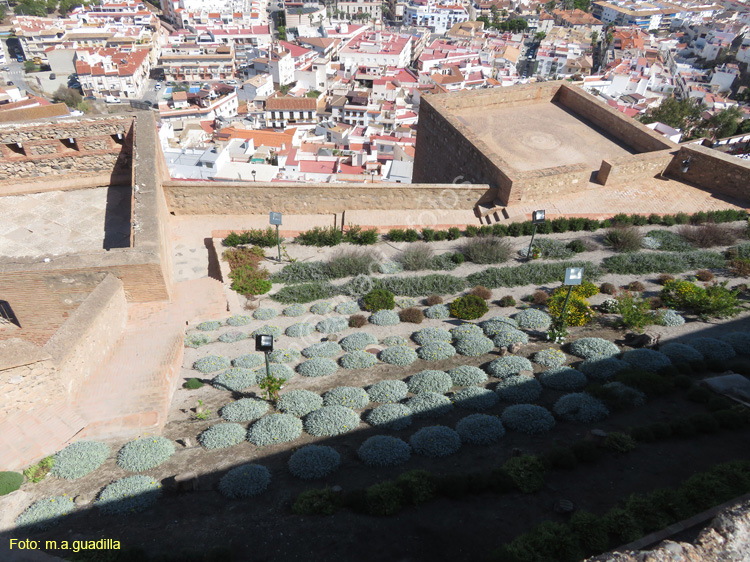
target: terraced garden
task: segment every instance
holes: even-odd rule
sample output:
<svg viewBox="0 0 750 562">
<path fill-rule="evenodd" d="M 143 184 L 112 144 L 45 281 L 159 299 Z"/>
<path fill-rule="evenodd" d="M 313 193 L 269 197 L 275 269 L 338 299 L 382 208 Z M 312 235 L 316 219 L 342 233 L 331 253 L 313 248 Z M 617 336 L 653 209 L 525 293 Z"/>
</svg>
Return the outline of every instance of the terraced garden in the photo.
<svg viewBox="0 0 750 562">
<path fill-rule="evenodd" d="M 33 538 L 61 538 L 72 535 L 120 538 L 127 547 L 189 559 L 180 548 L 200 559 L 216 548 L 215 559 L 260 560 L 323 558 L 333 560 L 576 560 L 617 546 L 750 490 L 750 464 L 711 468 L 720 462 L 749 460 L 744 444 L 750 434 L 748 410 L 699 386 L 701 379 L 729 370 L 750 378 L 750 320 L 742 261 L 750 257 L 741 224 L 734 224 L 735 240 L 708 250 L 698 250 L 689 238 L 662 228 L 640 227 L 650 233 L 635 252 L 616 251 L 610 232 L 551 235 L 538 242 L 548 255 L 528 263 L 517 255 L 529 241 L 489 236 L 468 251 L 463 240 L 445 241 L 429 255 L 403 257 L 409 246 L 380 243 L 362 276 L 337 275 L 329 260 L 268 266 L 276 286 L 259 308 L 192 327 L 187 334 L 182 387 L 175 396 L 170 421 L 163 436 L 150 436 L 125 444 L 75 444 L 55 456 L 51 477 L 28 488 L 38 501 L 17 520 Z M 556 323 L 566 292 L 559 285 L 575 246 L 587 280 L 574 293 L 568 306 L 567 325 Z M 395 264 L 457 265 L 462 275 L 416 276 L 398 272 Z M 272 334 L 271 373 L 280 388 L 267 379 L 263 356 L 254 351 L 254 335 Z M 646 329 L 661 338 L 658 350 L 631 348 L 623 336 Z M 170 479 L 192 473 L 185 493 Z M 288 246 L 290 256 L 305 256 L 305 247 Z M 483 254 L 505 259 L 480 264 Z M 455 254 L 474 257 L 460 266 Z"/>
</svg>

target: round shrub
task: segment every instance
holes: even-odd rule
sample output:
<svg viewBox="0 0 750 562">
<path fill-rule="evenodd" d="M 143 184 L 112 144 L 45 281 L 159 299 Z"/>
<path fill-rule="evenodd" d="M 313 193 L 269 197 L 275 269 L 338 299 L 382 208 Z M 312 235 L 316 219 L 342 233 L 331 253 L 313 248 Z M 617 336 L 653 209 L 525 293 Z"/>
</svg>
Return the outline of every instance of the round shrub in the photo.
<svg viewBox="0 0 750 562">
<path fill-rule="evenodd" d="M 387 260 L 380 263 L 379 268 L 379 272 L 385 274 L 393 274 L 398 273 L 403 271 L 403 265 L 399 262 L 394 261 L 390 260 Z"/>
<path fill-rule="evenodd" d="M 412 424 L 412 412 L 408 407 L 402 404 L 397 404 L 384 404 L 373 409 L 367 416 L 366 420 L 371 426 L 395 430 L 401 430 Z"/>
<path fill-rule="evenodd" d="M 509 355 L 493 360 L 487 367 L 487 373 L 491 376 L 501 379 L 510 376 L 517 375 L 522 371 L 533 371 L 533 367 L 530 361 L 526 358 Z"/>
<path fill-rule="evenodd" d="M 458 433 L 452 429 L 444 426 L 430 426 L 421 429 L 411 436 L 410 443 L 416 453 L 425 456 L 433 458 L 449 456 L 458 452 L 461 446 L 461 439 Z"/>
<path fill-rule="evenodd" d="M 498 442 L 505 434 L 505 430 L 499 417 L 483 414 L 472 414 L 461 419 L 456 425 L 456 431 L 464 443 L 468 443 L 480 445 L 487 445 Z"/>
<path fill-rule="evenodd" d="M 570 345 L 570 352 L 575 355 L 584 359 L 612 357 L 618 355 L 620 351 L 616 344 L 605 339 L 594 337 L 587 337 L 573 341 Z"/>
<path fill-rule="evenodd" d="M 538 375 L 538 379 L 543 386 L 555 390 L 571 391 L 574 390 L 581 390 L 587 385 L 588 381 L 586 377 L 582 372 L 570 367 L 558 367 L 544 371 Z"/>
<path fill-rule="evenodd" d="M 291 325 L 286 328 L 285 333 L 287 336 L 295 338 L 308 336 L 312 334 L 315 328 L 311 323 L 303 322 L 299 322 Z"/>
<path fill-rule="evenodd" d="M 94 504 L 105 514 L 129 514 L 143 511 L 155 503 L 161 495 L 161 484 L 156 480 L 146 475 L 137 475 L 120 479 L 105 487 Z"/>
<path fill-rule="evenodd" d="M 245 339 L 249 336 L 246 333 L 238 331 L 229 331 L 219 336 L 218 341 L 225 343 L 234 343 Z"/>
<path fill-rule="evenodd" d="M 297 371 L 302 375 L 306 377 L 319 377 L 332 375 L 334 373 L 338 370 L 338 365 L 334 360 L 323 357 L 313 357 L 297 366 Z"/>
<path fill-rule="evenodd" d="M 418 324 L 422 323 L 424 320 L 424 312 L 419 308 L 413 307 L 411 308 L 404 309 L 399 312 L 399 317 L 402 323 L 403 322 Z"/>
<path fill-rule="evenodd" d="M 493 341 L 483 335 L 475 336 L 473 335 L 460 338 L 454 344 L 455 351 L 462 355 L 470 357 L 476 357 L 487 354 L 493 350 L 495 346 Z"/>
<path fill-rule="evenodd" d="M 408 382 L 408 389 L 410 393 L 417 394 L 424 392 L 433 392 L 441 394 L 448 392 L 452 385 L 452 380 L 448 374 L 442 371 L 436 370 L 425 370 L 411 376 Z"/>
<path fill-rule="evenodd" d="M 412 334 L 412 338 L 418 345 L 422 346 L 434 343 L 449 343 L 453 340 L 452 335 L 449 331 L 442 328 L 432 327 L 426 327 Z"/>
<path fill-rule="evenodd" d="M 456 354 L 456 350 L 451 344 L 443 342 L 438 342 L 419 347 L 417 350 L 417 354 L 420 359 L 427 361 L 438 361 L 448 359 Z"/>
<path fill-rule="evenodd" d="M 449 330 L 454 342 L 464 338 L 484 336 L 484 332 L 480 326 L 476 324 L 465 323 Z"/>
<path fill-rule="evenodd" d="M 541 331 L 546 331 L 551 324 L 552 318 L 548 313 L 532 308 L 527 308 L 514 315 L 514 318 L 518 323 L 519 328 L 528 330 Z"/>
<path fill-rule="evenodd" d="M 522 344 L 528 344 L 528 336 L 526 333 L 516 329 L 511 329 L 495 336 L 492 340 L 495 346 L 502 347 L 510 347 L 511 345 Z"/>
<path fill-rule="evenodd" d="M 349 327 L 349 322 L 347 318 L 334 317 L 327 318 L 317 323 L 315 328 L 318 332 L 326 334 L 339 332 L 343 331 Z"/>
<path fill-rule="evenodd" d="M 368 466 L 382 467 L 387 466 L 396 466 L 405 463 L 410 459 L 411 453 L 411 447 L 403 440 L 395 437 L 383 435 L 377 435 L 367 439 L 360 447 L 357 453 L 361 461 Z"/>
<path fill-rule="evenodd" d="M 270 308 L 260 308 L 255 310 L 252 315 L 254 319 L 263 321 L 265 320 L 269 320 L 274 318 L 278 315 L 278 311 L 274 309 Z"/>
<path fill-rule="evenodd" d="M 539 434 L 544 433 L 552 429 L 555 425 L 555 420 L 551 413 L 545 408 L 540 406 L 529 404 L 511 405 L 502 412 L 501 419 L 503 425 L 515 431 L 528 434 Z"/>
<path fill-rule="evenodd" d="M 458 298 L 453 301 L 450 306 L 450 312 L 453 317 L 465 320 L 472 320 L 480 318 L 487 313 L 489 309 L 486 301 L 482 298 L 476 295 L 469 294 Z"/>
<path fill-rule="evenodd" d="M 229 422 L 246 422 L 253 421 L 263 416 L 268 411 L 269 406 L 266 401 L 254 398 L 243 398 L 227 404 L 220 410 L 220 416 L 225 420 Z"/>
<path fill-rule="evenodd" d="M 231 366 L 230 360 L 222 356 L 211 355 L 202 358 L 194 362 L 193 367 L 196 370 L 202 373 L 209 373 L 228 368 Z"/>
<path fill-rule="evenodd" d="M 404 346 L 395 346 L 387 348 L 379 353 L 378 357 L 382 362 L 399 366 L 405 366 L 409 365 L 418 359 L 417 353 L 412 348 Z"/>
<path fill-rule="evenodd" d="M 364 349 L 369 346 L 378 344 L 378 339 L 366 332 L 356 332 L 341 339 L 339 343 L 342 349 L 347 352 L 351 352 Z"/>
<path fill-rule="evenodd" d="M 200 388 L 204 386 L 204 383 L 199 379 L 194 377 L 189 379 L 183 384 L 183 388 L 190 390 L 195 390 Z"/>
<path fill-rule="evenodd" d="M 253 317 L 246 315 L 234 315 L 226 320 L 226 324 L 230 326 L 236 327 L 248 325 L 253 321 Z"/>
<path fill-rule="evenodd" d="M 317 393 L 302 389 L 292 390 L 281 395 L 278 400 L 276 405 L 279 410 L 284 413 L 300 417 L 304 416 L 313 411 L 318 409 L 323 406 L 323 399 Z"/>
<path fill-rule="evenodd" d="M 401 297 L 396 299 L 396 306 L 403 310 L 419 306 L 419 302 L 417 299 L 410 297 Z"/>
<path fill-rule="evenodd" d="M 212 331 L 221 328 L 223 322 L 217 321 L 206 321 L 201 323 L 196 326 L 197 329 L 203 331 Z"/>
<path fill-rule="evenodd" d="M 586 393 L 574 393 L 565 395 L 558 399 L 553 407 L 553 411 L 557 417 L 566 421 L 589 423 L 603 420 L 609 416 L 609 410 L 601 401 Z"/>
<path fill-rule="evenodd" d="M 310 307 L 310 313 L 318 315 L 323 315 L 331 313 L 334 309 L 334 305 L 332 303 L 325 301 L 321 301 L 323 302 L 318 302 L 314 304 Z"/>
<path fill-rule="evenodd" d="M 507 402 L 516 403 L 530 403 L 536 401 L 541 394 L 542 388 L 538 380 L 532 377 L 518 375 L 507 377 L 501 380 L 496 387 L 495 391 L 500 399 Z"/>
<path fill-rule="evenodd" d="M 369 318 L 369 322 L 377 326 L 394 326 L 400 323 L 400 319 L 399 314 L 392 310 L 381 310 L 372 314 Z"/>
<path fill-rule="evenodd" d="M 341 461 L 339 453 L 329 446 L 314 445 L 306 445 L 293 453 L 288 462 L 288 466 L 291 473 L 298 478 L 305 480 L 311 480 L 323 478 L 330 474 L 339 468 Z"/>
<path fill-rule="evenodd" d="M 77 479 L 87 475 L 101 466 L 106 460 L 110 453 L 110 447 L 104 443 L 92 441 L 79 441 L 68 446 L 54 455 L 52 468 L 50 472 L 52 476 L 69 480 Z"/>
<path fill-rule="evenodd" d="M 439 417 L 448 413 L 454 408 L 449 398 L 441 394 L 430 392 L 423 392 L 409 399 L 406 403 L 406 405 L 414 417 L 432 418 Z"/>
<path fill-rule="evenodd" d="M 246 430 L 242 425 L 235 423 L 221 423 L 208 428 L 198 436 L 198 440 L 202 446 L 208 449 L 218 449 L 227 448 L 243 442 L 246 437 Z"/>
<path fill-rule="evenodd" d="M 669 358 L 674 363 L 702 361 L 704 359 L 703 354 L 693 347 L 688 345 L 677 343 L 669 343 L 660 346 L 659 351 Z"/>
<path fill-rule="evenodd" d="M 15 523 L 17 527 L 22 528 L 22 531 L 33 530 L 43 530 L 51 528 L 61 522 L 61 517 L 70 513 L 75 509 L 75 505 L 72 499 L 67 496 L 55 496 L 42 499 L 37 501 L 32 504 L 16 518 Z"/>
<path fill-rule="evenodd" d="M 376 312 L 382 310 L 393 310 L 395 307 L 395 301 L 393 293 L 384 289 L 376 289 L 369 292 L 363 299 L 364 309 L 370 312 Z"/>
<path fill-rule="evenodd" d="M 518 329 L 518 322 L 513 318 L 501 316 L 490 317 L 488 320 L 479 323 L 486 336 L 493 337 L 510 329 Z"/>
<path fill-rule="evenodd" d="M 258 383 L 258 376 L 256 371 L 244 368 L 230 368 L 212 379 L 211 383 L 215 388 L 227 390 L 235 392 L 239 392 Z"/>
<path fill-rule="evenodd" d="M 153 437 L 145 437 L 126 443 L 119 451 L 117 457 L 117 464 L 126 471 L 139 472 L 153 468 L 160 465 L 170 458 L 175 453 L 175 447 L 171 440 L 160 436 Z"/>
<path fill-rule="evenodd" d="M 210 338 L 205 334 L 187 333 L 184 340 L 184 346 L 192 348 L 197 348 L 210 342 Z"/>
<path fill-rule="evenodd" d="M 343 356 L 339 361 L 340 364 L 343 368 L 352 370 L 357 369 L 363 369 L 371 367 L 378 363 L 377 359 L 373 354 L 366 351 L 358 350 Z"/>
<path fill-rule="evenodd" d="M 635 349 L 627 351 L 622 355 L 622 360 L 628 363 L 634 367 L 645 371 L 656 372 L 672 364 L 669 357 L 660 352 L 645 348 L 643 349 Z"/>
<path fill-rule="evenodd" d="M 694 338 L 686 342 L 690 346 L 694 348 L 704 356 L 706 360 L 715 360 L 719 361 L 733 358 L 736 354 L 733 347 L 729 343 L 713 338 L 702 337 L 698 338 Z"/>
<path fill-rule="evenodd" d="M 733 332 L 720 337 L 720 339 L 730 344 L 736 353 L 737 354 L 747 355 L 750 354 L 750 333 L 744 332 Z"/>
<path fill-rule="evenodd" d="M 349 432 L 357 428 L 360 421 L 359 415 L 350 408 L 338 405 L 325 406 L 308 414 L 305 420 L 305 430 L 312 435 L 317 436 L 334 436 Z"/>
<path fill-rule="evenodd" d="M 252 425 L 247 433 L 247 440 L 258 446 L 263 446 L 292 441 L 301 436 L 303 427 L 302 421 L 298 418 L 290 414 L 285 413 L 283 414 L 271 414 L 260 419 Z"/>
<path fill-rule="evenodd" d="M 533 361 L 543 366 L 550 367 L 560 367 L 564 365 L 566 360 L 566 357 L 564 353 L 557 349 L 552 348 L 548 349 L 542 350 L 534 354 Z"/>
<path fill-rule="evenodd" d="M 274 363 L 285 363 L 297 361 L 301 358 L 301 353 L 297 349 L 291 348 L 285 349 L 279 348 L 269 353 L 269 362 Z"/>
<path fill-rule="evenodd" d="M 282 331 L 280 327 L 271 325 L 265 325 L 258 328 L 251 333 L 251 337 L 254 338 L 260 335 L 270 335 L 276 340 L 282 335 Z"/>
<path fill-rule="evenodd" d="M 335 311 L 340 314 L 349 316 L 350 315 L 359 313 L 361 310 L 359 304 L 355 301 L 345 301 L 335 306 Z"/>
<path fill-rule="evenodd" d="M 369 401 L 377 403 L 396 403 L 406 398 L 408 391 L 408 385 L 404 382 L 400 380 L 383 380 L 372 385 L 367 390 Z"/>
<path fill-rule="evenodd" d="M 283 309 L 282 314 L 287 317 L 298 317 L 303 315 L 307 312 L 307 308 L 303 305 L 298 303 L 295 303 Z"/>
<path fill-rule="evenodd" d="M 367 319 L 364 315 L 360 314 L 355 314 L 350 316 L 348 322 L 349 327 L 354 328 L 361 328 L 367 323 Z"/>
<path fill-rule="evenodd" d="M 610 379 L 622 371 L 630 368 L 630 365 L 624 361 L 611 357 L 599 358 L 595 357 L 584 361 L 577 368 L 590 379 L 594 381 L 605 381 Z"/>
<path fill-rule="evenodd" d="M 685 321 L 683 317 L 679 314 L 673 310 L 669 309 L 665 309 L 657 311 L 657 317 L 660 324 L 669 327 L 674 327 L 684 325 Z"/>
<path fill-rule="evenodd" d="M 446 319 L 450 317 L 450 310 L 448 306 L 443 304 L 437 304 L 428 307 L 424 312 L 425 317 L 429 319 Z"/>
<path fill-rule="evenodd" d="M 367 393 L 364 389 L 357 387 L 349 387 L 343 386 L 332 389 L 323 395 L 323 402 L 325 406 L 345 406 L 352 409 L 358 409 L 365 408 L 369 403 L 369 398 Z"/>
<path fill-rule="evenodd" d="M 263 354 L 257 353 L 250 353 L 238 357 L 232 360 L 231 365 L 236 368 L 252 369 L 259 366 L 264 364 L 264 358 Z"/>
<path fill-rule="evenodd" d="M 387 347 L 398 346 L 409 346 L 409 341 L 405 338 L 401 336 L 396 335 L 392 335 L 384 338 L 381 342 L 381 344 Z"/>
<path fill-rule="evenodd" d="M 498 395 L 494 392 L 488 389 L 482 388 L 475 386 L 470 386 L 455 392 L 451 398 L 455 406 L 461 408 L 478 411 L 485 410 L 491 408 L 497 404 L 499 399 Z"/>
<path fill-rule="evenodd" d="M 487 375 L 481 368 L 465 365 L 463 365 L 446 372 L 451 378 L 453 386 L 471 386 L 480 384 L 487 381 Z"/>
<path fill-rule="evenodd" d="M 266 467 L 255 464 L 245 464 L 234 468 L 227 472 L 221 479 L 218 487 L 221 494 L 228 498 L 233 499 L 245 498 L 259 495 L 267 489 L 271 479 L 270 473 Z"/>
<path fill-rule="evenodd" d="M 322 357 L 331 358 L 337 356 L 343 351 L 340 345 L 337 342 L 327 341 L 314 344 L 308 347 L 303 349 L 301 353 L 304 357 L 309 358 Z"/>
<path fill-rule="evenodd" d="M 630 407 L 637 407 L 645 404 L 645 395 L 643 392 L 619 382 L 611 382 L 603 385 L 603 388 L 612 393 L 616 396 L 618 400 Z"/>
<path fill-rule="evenodd" d="M 270 364 L 269 369 L 271 376 L 285 380 L 289 380 L 295 376 L 291 368 L 283 364 Z M 254 371 L 256 378 L 259 384 L 267 375 L 265 367 L 258 367 Z"/>
</svg>

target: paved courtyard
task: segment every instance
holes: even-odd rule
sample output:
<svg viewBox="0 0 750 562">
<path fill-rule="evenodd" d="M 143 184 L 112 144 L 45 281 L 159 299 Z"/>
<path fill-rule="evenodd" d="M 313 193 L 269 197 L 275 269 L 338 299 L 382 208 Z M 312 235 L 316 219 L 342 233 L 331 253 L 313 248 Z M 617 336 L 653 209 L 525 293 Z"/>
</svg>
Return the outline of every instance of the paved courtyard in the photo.
<svg viewBox="0 0 750 562">
<path fill-rule="evenodd" d="M 586 164 L 593 170 L 599 170 L 602 159 L 606 159 L 634 154 L 631 149 L 577 114 L 556 103 L 539 103 L 525 106 L 505 105 L 467 108 L 456 112 L 458 120 L 470 127 L 489 148 L 519 172 L 576 164 Z"/>
<path fill-rule="evenodd" d="M 51 256 L 130 246 L 130 187 L 101 187 L 89 189 L 49 192 L 1 197 L 0 202 L 0 257 L 8 258 Z"/>
</svg>

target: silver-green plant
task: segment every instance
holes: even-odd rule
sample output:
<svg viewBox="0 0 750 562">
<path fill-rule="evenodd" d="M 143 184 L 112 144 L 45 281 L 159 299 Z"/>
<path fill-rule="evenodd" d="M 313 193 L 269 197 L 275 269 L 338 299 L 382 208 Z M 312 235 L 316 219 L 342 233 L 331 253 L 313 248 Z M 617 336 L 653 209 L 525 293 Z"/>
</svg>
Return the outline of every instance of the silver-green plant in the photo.
<svg viewBox="0 0 750 562">
<path fill-rule="evenodd" d="M 347 301 L 337 304 L 334 309 L 337 313 L 348 316 L 354 314 L 358 314 L 361 310 L 359 304 L 355 301 Z"/>
<path fill-rule="evenodd" d="M 392 310 L 380 310 L 370 315 L 369 322 L 377 326 L 393 326 L 397 325 L 401 322 L 398 313 Z"/>
<path fill-rule="evenodd" d="M 319 332 L 324 334 L 337 333 L 345 330 L 349 327 L 347 318 L 336 317 L 332 317 L 319 321 L 314 328 Z"/>
<path fill-rule="evenodd" d="M 271 335 L 275 340 L 279 338 L 282 334 L 282 330 L 280 327 L 272 325 L 265 325 L 258 328 L 251 333 L 251 337 L 255 338 L 259 335 Z"/>
<path fill-rule="evenodd" d="M 337 342 L 329 341 L 316 343 L 303 349 L 301 353 L 304 357 L 309 358 L 321 357 L 330 358 L 335 357 L 342 353 L 342 347 Z"/>
<path fill-rule="evenodd" d="M 34 530 L 46 530 L 60 523 L 62 518 L 72 512 L 75 508 L 73 500 L 66 495 L 60 496 L 48 497 L 37 501 L 32 504 L 17 517 L 15 521 L 16 526 L 23 532 Z"/>
<path fill-rule="evenodd" d="M 228 331 L 219 336 L 218 341 L 225 343 L 235 343 L 245 339 L 249 336 L 246 333 L 238 331 Z"/>
<path fill-rule="evenodd" d="M 161 485 L 159 481 L 149 476 L 143 475 L 136 475 L 120 479 L 105 487 L 94 504 L 105 514 L 131 514 L 140 512 L 152 506 L 161 497 Z"/>
<path fill-rule="evenodd" d="M 250 353 L 238 357 L 233 359 L 231 363 L 233 367 L 249 369 L 252 369 L 259 366 L 264 364 L 264 358 L 263 354 L 257 353 Z"/>
<path fill-rule="evenodd" d="M 366 351 L 358 350 L 347 354 L 340 358 L 339 362 L 342 367 L 349 370 L 363 369 L 372 367 L 378 363 L 376 356 Z"/>
<path fill-rule="evenodd" d="M 416 351 L 410 347 L 402 346 L 395 346 L 384 349 L 379 353 L 378 357 L 382 362 L 399 366 L 405 366 L 409 365 L 418 359 Z"/>
<path fill-rule="evenodd" d="M 420 359 L 433 362 L 440 361 L 453 357 L 456 353 L 456 349 L 449 343 L 441 342 L 433 343 L 422 346 L 417 349 L 417 355 Z"/>
<path fill-rule="evenodd" d="M 505 434 L 505 430 L 499 417 L 483 414 L 472 414 L 461 419 L 456 425 L 456 431 L 464 443 L 483 445 L 487 445 L 495 443 L 501 439 Z"/>
<path fill-rule="evenodd" d="M 244 398 L 231 402 L 225 405 L 220 411 L 220 416 L 225 420 L 229 422 L 246 422 L 253 421 L 263 416 L 268 411 L 269 406 L 266 401 L 255 398 Z"/>
<path fill-rule="evenodd" d="M 518 404 L 507 407 L 503 412 L 501 416 L 501 420 L 504 426 L 515 431 L 528 434 L 538 434 L 545 433 L 552 429 L 555 425 L 555 420 L 551 413 L 545 408 L 541 406 L 530 404 Z"/>
<path fill-rule="evenodd" d="M 331 313 L 334 309 L 334 305 L 330 302 L 326 301 L 322 301 L 314 304 L 310 307 L 310 313 L 318 315 L 323 315 Z"/>
<path fill-rule="evenodd" d="M 263 321 L 273 319 L 278 315 L 278 311 L 274 309 L 270 308 L 259 308 L 253 312 L 253 317 L 254 319 Z"/>
<path fill-rule="evenodd" d="M 426 327 L 412 334 L 412 338 L 414 342 L 421 346 L 439 342 L 450 343 L 453 338 L 451 332 L 442 328 L 434 327 Z"/>
<path fill-rule="evenodd" d="M 198 371 L 205 374 L 228 368 L 231 366 L 230 360 L 223 356 L 211 355 L 202 358 L 194 362 L 193 368 Z"/>
<path fill-rule="evenodd" d="M 295 303 L 283 309 L 282 314 L 287 317 L 298 317 L 303 315 L 307 312 L 307 308 L 303 305 L 298 303 Z"/>
<path fill-rule="evenodd" d="M 533 356 L 533 361 L 545 367 L 560 367 L 564 365 L 567 359 L 566 355 L 558 349 L 550 348 L 536 352 Z"/>
<path fill-rule="evenodd" d="M 203 331 L 212 331 L 221 328 L 223 322 L 217 321 L 206 321 L 201 323 L 196 326 L 197 329 Z"/>
<path fill-rule="evenodd" d="M 567 421 L 572 421 L 584 423 L 589 423 L 603 420 L 609 416 L 609 411 L 601 401 L 586 393 L 572 393 L 563 396 L 557 400 L 552 410 L 558 418 Z"/>
<path fill-rule="evenodd" d="M 227 448 L 242 443 L 245 439 L 246 435 L 246 431 L 244 427 L 237 423 L 222 423 L 209 427 L 198 436 L 198 440 L 201 445 L 207 449 L 220 449 Z"/>
<path fill-rule="evenodd" d="M 234 315 L 226 320 L 226 324 L 230 326 L 236 327 L 243 326 L 247 325 L 253 322 L 253 317 L 246 315 Z"/>
<path fill-rule="evenodd" d="M 495 391 L 501 400 L 513 403 L 530 403 L 535 401 L 541 396 L 542 388 L 538 380 L 534 378 L 520 375 L 514 375 L 503 378 L 497 385 Z"/>
<path fill-rule="evenodd" d="M 218 487 L 221 494 L 228 498 L 237 499 L 252 497 L 260 494 L 266 490 L 270 482 L 271 478 L 269 470 L 264 466 L 255 464 L 244 464 L 229 470 L 221 479 Z"/>
<path fill-rule="evenodd" d="M 315 393 L 304 389 L 297 389 L 282 394 L 277 401 L 276 406 L 281 412 L 300 417 L 304 416 L 315 410 L 320 409 L 323 405 L 323 401 L 322 397 Z"/>
<path fill-rule="evenodd" d="M 341 386 L 328 391 L 323 397 L 323 402 L 325 406 L 334 406 L 332 405 L 345 406 L 354 409 L 361 409 L 366 407 L 369 403 L 369 398 L 367 393 L 363 388 L 355 387 Z"/>
<path fill-rule="evenodd" d="M 117 465 L 126 470 L 134 472 L 140 472 L 151 469 L 164 463 L 174 454 L 175 448 L 172 441 L 162 436 L 155 436 L 153 437 L 145 437 L 126 443 L 119 451 L 117 455 Z"/>
<path fill-rule="evenodd" d="M 110 447 L 104 443 L 92 441 L 79 441 L 69 445 L 65 448 L 54 455 L 52 468 L 50 472 L 52 476 L 69 480 L 77 479 L 87 475 L 101 466 L 110 455 Z"/>
<path fill-rule="evenodd" d="M 309 336 L 316 330 L 313 324 L 305 322 L 300 322 L 291 325 L 285 329 L 285 333 L 287 336 L 296 338 Z"/>
<path fill-rule="evenodd" d="M 481 384 L 488 380 L 487 374 L 481 368 L 466 365 L 462 365 L 446 372 L 451 377 L 453 386 L 471 386 Z"/>
<path fill-rule="evenodd" d="M 414 417 L 433 418 L 448 414 L 453 409 L 453 405 L 450 399 L 440 394 L 432 392 L 424 392 L 410 398 L 405 405 L 410 409 Z"/>
<path fill-rule="evenodd" d="M 473 357 L 477 357 L 491 352 L 495 346 L 494 342 L 490 339 L 481 334 L 477 335 L 466 336 L 456 340 L 453 344 L 457 353 L 464 356 Z"/>
<path fill-rule="evenodd" d="M 449 391 L 452 385 L 452 380 L 450 376 L 443 371 L 435 370 L 423 370 L 411 376 L 407 382 L 409 392 L 416 394 L 424 392 L 433 392 L 443 394 Z"/>
<path fill-rule="evenodd" d="M 533 367 L 530 361 L 523 357 L 509 355 L 493 360 L 487 367 L 487 371 L 489 375 L 501 379 L 510 376 L 517 375 L 522 371 L 533 371 Z"/>
<path fill-rule="evenodd" d="M 586 377 L 581 371 L 569 367 L 556 367 L 545 371 L 539 374 L 538 379 L 543 387 L 555 390 L 570 391 L 581 390 L 589 383 Z"/>
<path fill-rule="evenodd" d="M 356 332 L 343 338 L 339 342 L 342 349 L 347 352 L 351 352 L 359 350 L 364 350 L 367 346 L 376 345 L 378 342 L 377 338 L 366 332 Z"/>
<path fill-rule="evenodd" d="M 284 348 L 277 348 L 269 354 L 269 362 L 274 363 L 286 363 L 298 361 L 301 357 L 301 354 L 299 350 L 292 348 L 282 349 Z"/>
<path fill-rule="evenodd" d="M 306 377 L 319 377 L 333 375 L 338 369 L 338 365 L 334 360 L 324 357 L 314 357 L 296 366 L 297 372 Z"/>
<path fill-rule="evenodd" d="M 334 436 L 349 432 L 357 428 L 360 421 L 359 415 L 350 408 L 343 406 L 333 405 L 335 406 L 325 406 L 308 414 L 305 419 L 304 426 L 306 431 L 312 435 L 317 436 Z"/>
<path fill-rule="evenodd" d="M 341 458 L 338 452 L 330 446 L 313 444 L 304 446 L 293 453 L 288 462 L 288 468 L 293 475 L 304 480 L 312 480 L 324 478 L 339 468 L 341 462 Z"/>
<path fill-rule="evenodd" d="M 303 425 L 300 419 L 290 414 L 272 414 L 263 417 L 254 423 L 250 428 L 247 435 L 247 439 L 252 443 L 258 446 L 264 446 L 293 441 L 299 437 L 302 433 Z"/>
<path fill-rule="evenodd" d="M 382 380 L 370 386 L 367 390 L 369 400 L 376 403 L 397 403 L 406 398 L 408 391 L 408 385 L 404 382 L 400 380 Z"/>
<path fill-rule="evenodd" d="M 239 392 L 258 383 L 258 374 L 253 370 L 244 368 L 234 367 L 226 370 L 212 379 L 211 384 L 218 389 L 227 390 L 235 392 Z"/>
<path fill-rule="evenodd" d="M 495 406 L 499 400 L 498 394 L 488 389 L 475 386 L 470 386 L 455 392 L 451 398 L 456 407 L 477 411 L 481 411 L 489 409 Z"/>
<path fill-rule="evenodd" d="M 374 427 L 395 430 L 401 430 L 412 424 L 412 412 L 406 405 L 393 403 L 394 404 L 384 404 L 373 409 L 367 416 L 366 421 Z"/>
<path fill-rule="evenodd" d="M 358 456 L 365 465 L 377 467 L 396 466 L 405 463 L 411 458 L 411 447 L 403 440 L 395 437 L 383 435 L 376 435 L 367 439 L 360 447 L 357 452 Z"/>
<path fill-rule="evenodd" d="M 457 453 L 461 446 L 461 439 L 458 433 L 452 429 L 445 426 L 430 426 L 421 429 L 411 436 L 410 443 L 415 453 L 432 458 L 448 456 Z"/>
</svg>

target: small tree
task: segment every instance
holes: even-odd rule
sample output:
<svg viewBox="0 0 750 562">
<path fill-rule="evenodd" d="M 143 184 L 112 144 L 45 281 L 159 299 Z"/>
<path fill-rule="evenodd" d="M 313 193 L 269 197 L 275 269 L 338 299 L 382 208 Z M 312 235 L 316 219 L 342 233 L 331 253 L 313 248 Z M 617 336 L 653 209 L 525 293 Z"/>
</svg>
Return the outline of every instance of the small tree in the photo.
<svg viewBox="0 0 750 562">
<path fill-rule="evenodd" d="M 78 91 L 61 85 L 55 92 L 53 95 L 53 101 L 57 103 L 65 103 L 68 107 L 77 108 L 82 102 L 82 96 Z"/>
<path fill-rule="evenodd" d="M 29 60 L 28 60 L 24 62 L 23 67 L 25 72 L 28 73 L 32 72 L 36 70 L 36 66 L 34 62 Z"/>
</svg>

